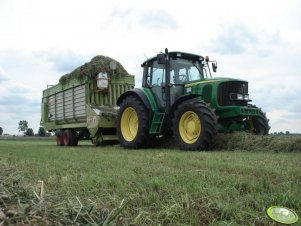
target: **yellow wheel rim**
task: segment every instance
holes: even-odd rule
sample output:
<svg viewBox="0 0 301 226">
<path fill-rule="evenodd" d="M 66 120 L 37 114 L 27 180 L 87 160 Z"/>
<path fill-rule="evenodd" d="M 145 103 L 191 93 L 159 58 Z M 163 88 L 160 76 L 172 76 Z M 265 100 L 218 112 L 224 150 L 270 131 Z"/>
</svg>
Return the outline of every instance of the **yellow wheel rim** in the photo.
<svg viewBox="0 0 301 226">
<path fill-rule="evenodd" d="M 138 130 L 138 117 L 137 113 L 134 108 L 130 107 L 127 107 L 123 112 L 121 119 L 121 132 L 122 134 L 124 139 L 129 142 L 134 140 L 137 134 Z"/>
<path fill-rule="evenodd" d="M 200 135 L 201 131 L 201 124 L 200 120 L 198 116 L 195 112 L 190 111 L 186 111 L 181 117 L 179 123 L 179 132 L 182 139 L 185 143 L 190 144 L 196 142 Z"/>
</svg>

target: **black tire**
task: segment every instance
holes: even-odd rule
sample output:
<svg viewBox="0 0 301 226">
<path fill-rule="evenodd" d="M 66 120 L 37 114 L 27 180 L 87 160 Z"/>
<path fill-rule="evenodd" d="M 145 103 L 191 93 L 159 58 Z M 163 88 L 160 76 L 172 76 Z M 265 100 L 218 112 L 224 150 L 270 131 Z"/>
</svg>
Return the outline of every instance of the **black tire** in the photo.
<svg viewBox="0 0 301 226">
<path fill-rule="evenodd" d="M 76 131 L 74 131 L 74 137 L 73 146 L 78 146 L 78 140 L 80 139 L 78 139 Z"/>
<path fill-rule="evenodd" d="M 213 109 L 209 105 L 202 101 L 193 99 L 185 101 L 178 106 L 174 114 L 174 118 L 172 120 L 172 126 L 173 136 L 178 146 L 183 150 L 207 150 L 211 149 L 215 146 L 216 142 L 216 137 L 218 132 L 217 127 L 217 118 Z"/>
<path fill-rule="evenodd" d="M 255 117 L 252 117 L 252 133 L 258 135 L 266 135 L 268 134 L 270 129 L 269 122 L 269 121 L 266 116 L 262 111 L 260 111 L 260 115 Z"/>
<path fill-rule="evenodd" d="M 269 132 L 270 128 L 269 124 L 269 120 L 267 118 L 265 113 L 260 109 L 259 110 L 259 116 L 248 117 L 245 121 L 245 123 L 246 131 L 247 131 L 256 135 L 267 135 Z M 257 106 L 253 105 L 249 105 L 249 107 L 255 108 L 259 108 Z"/>
<path fill-rule="evenodd" d="M 57 145 L 59 146 L 63 146 L 64 145 L 63 138 L 64 131 L 62 130 L 58 130 L 57 133 Z"/>
<path fill-rule="evenodd" d="M 74 130 L 70 129 L 66 129 L 64 132 L 63 137 L 63 142 L 65 146 L 77 146 L 78 142 L 78 137 L 77 139 L 76 132 Z"/>
<path fill-rule="evenodd" d="M 148 146 L 149 128 L 150 124 L 149 113 L 147 109 L 138 97 L 133 96 L 129 96 L 124 99 L 120 105 L 120 108 L 118 112 L 117 127 L 117 135 L 121 146 L 125 148 L 134 149 L 143 148 Z"/>
</svg>

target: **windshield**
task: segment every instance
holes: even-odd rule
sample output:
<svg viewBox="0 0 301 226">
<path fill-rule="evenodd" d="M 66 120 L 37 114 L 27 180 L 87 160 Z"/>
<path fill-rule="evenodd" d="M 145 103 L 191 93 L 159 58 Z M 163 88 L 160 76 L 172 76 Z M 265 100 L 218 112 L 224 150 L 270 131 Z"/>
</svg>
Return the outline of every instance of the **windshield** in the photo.
<svg viewBox="0 0 301 226">
<path fill-rule="evenodd" d="M 203 65 L 198 61 L 194 61 L 186 59 L 177 58 L 175 59 L 171 59 L 170 64 L 170 70 L 171 82 L 175 84 L 181 84 L 184 82 L 194 81 L 197 80 L 202 79 L 204 78 L 203 69 Z"/>
</svg>

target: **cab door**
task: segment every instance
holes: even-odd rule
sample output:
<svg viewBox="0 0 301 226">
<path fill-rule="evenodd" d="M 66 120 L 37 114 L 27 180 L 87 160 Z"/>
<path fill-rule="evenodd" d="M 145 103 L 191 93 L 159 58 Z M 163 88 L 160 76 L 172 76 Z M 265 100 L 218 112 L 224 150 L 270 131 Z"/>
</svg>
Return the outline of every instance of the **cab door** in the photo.
<svg viewBox="0 0 301 226">
<path fill-rule="evenodd" d="M 150 65 L 149 70 L 149 74 L 150 74 L 148 83 L 149 83 L 148 87 L 151 89 L 156 99 L 158 106 L 159 109 L 161 110 L 165 108 L 166 106 L 166 101 L 165 82 L 165 78 L 166 74 L 165 65 L 163 64 L 158 64 L 157 61 L 154 61 L 152 65 Z"/>
</svg>

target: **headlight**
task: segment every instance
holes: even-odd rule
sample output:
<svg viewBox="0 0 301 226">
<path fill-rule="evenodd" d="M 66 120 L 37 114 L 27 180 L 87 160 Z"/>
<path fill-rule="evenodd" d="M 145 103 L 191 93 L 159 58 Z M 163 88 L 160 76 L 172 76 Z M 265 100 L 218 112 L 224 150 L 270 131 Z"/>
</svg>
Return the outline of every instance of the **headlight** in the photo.
<svg viewBox="0 0 301 226">
<path fill-rule="evenodd" d="M 237 100 L 244 100 L 244 96 L 241 94 L 237 94 Z"/>
<path fill-rule="evenodd" d="M 237 100 L 244 101 L 242 100 L 249 101 L 249 94 L 244 94 L 234 93 L 230 93 L 230 99 L 233 100 Z"/>
</svg>

